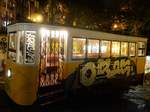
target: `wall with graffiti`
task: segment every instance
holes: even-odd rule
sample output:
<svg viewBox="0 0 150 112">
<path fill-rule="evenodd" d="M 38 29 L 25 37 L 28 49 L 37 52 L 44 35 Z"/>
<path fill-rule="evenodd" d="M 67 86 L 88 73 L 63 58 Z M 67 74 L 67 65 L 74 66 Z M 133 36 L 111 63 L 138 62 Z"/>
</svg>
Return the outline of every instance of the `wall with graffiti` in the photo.
<svg viewBox="0 0 150 112">
<path fill-rule="evenodd" d="M 109 79 L 121 77 L 127 77 L 136 75 L 136 66 L 135 64 L 131 59 L 127 58 L 123 58 L 119 57 L 121 58 L 109 58 L 99 59 L 95 61 L 89 61 L 84 63 L 80 65 L 79 70 L 80 68 L 80 83 L 85 86 L 91 86 L 91 85 L 96 83 L 97 82 L 101 79 Z"/>
</svg>

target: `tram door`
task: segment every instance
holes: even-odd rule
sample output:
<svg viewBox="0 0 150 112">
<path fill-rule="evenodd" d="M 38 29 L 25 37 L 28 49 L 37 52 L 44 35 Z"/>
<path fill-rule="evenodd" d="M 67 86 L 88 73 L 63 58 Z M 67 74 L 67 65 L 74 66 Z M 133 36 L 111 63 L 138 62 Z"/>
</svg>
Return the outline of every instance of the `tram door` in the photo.
<svg viewBox="0 0 150 112">
<path fill-rule="evenodd" d="M 42 96 L 46 96 L 42 94 L 46 94 L 47 96 L 47 98 L 43 98 L 47 101 L 45 102 L 50 101 L 55 98 L 53 97 L 58 97 L 58 94 L 53 94 L 55 93 L 59 93 L 59 94 L 63 91 L 62 76 L 63 65 L 62 65 L 64 58 L 64 40 L 63 36 L 59 35 L 59 32 L 57 31 L 51 31 L 50 34 L 46 35 L 41 37 L 41 46 L 40 67 L 40 83 L 39 94 Z"/>
</svg>

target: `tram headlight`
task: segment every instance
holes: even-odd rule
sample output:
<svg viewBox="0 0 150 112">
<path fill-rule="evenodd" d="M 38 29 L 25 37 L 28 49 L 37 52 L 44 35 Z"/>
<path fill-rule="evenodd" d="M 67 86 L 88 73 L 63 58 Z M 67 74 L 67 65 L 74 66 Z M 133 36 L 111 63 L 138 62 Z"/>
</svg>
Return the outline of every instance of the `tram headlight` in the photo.
<svg viewBox="0 0 150 112">
<path fill-rule="evenodd" d="M 6 73 L 7 78 L 8 77 L 11 77 L 12 76 L 12 72 L 11 69 L 8 69 Z"/>
</svg>

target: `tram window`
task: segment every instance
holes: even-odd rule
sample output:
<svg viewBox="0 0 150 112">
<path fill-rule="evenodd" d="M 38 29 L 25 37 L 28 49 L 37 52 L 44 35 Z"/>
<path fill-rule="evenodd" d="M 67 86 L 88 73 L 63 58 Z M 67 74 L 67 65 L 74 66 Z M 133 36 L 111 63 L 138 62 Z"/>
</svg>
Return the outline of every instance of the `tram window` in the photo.
<svg viewBox="0 0 150 112">
<path fill-rule="evenodd" d="M 121 56 L 128 56 L 128 42 L 121 42 Z"/>
<path fill-rule="evenodd" d="M 111 56 L 116 57 L 118 57 L 120 54 L 120 42 L 114 41 L 112 41 L 111 54 Z"/>
<path fill-rule="evenodd" d="M 136 48 L 136 47 L 135 43 L 129 43 L 129 56 L 135 56 Z"/>
<path fill-rule="evenodd" d="M 101 57 L 110 57 L 110 48 L 111 42 L 110 41 L 102 40 L 100 44 L 100 53 Z"/>
<path fill-rule="evenodd" d="M 145 50 L 146 46 L 145 48 L 145 43 L 143 42 L 138 42 L 138 56 L 144 56 L 145 54 Z"/>
<path fill-rule="evenodd" d="M 87 50 L 87 54 L 88 58 L 98 58 L 99 52 L 99 40 L 89 39 L 88 38 Z"/>
<path fill-rule="evenodd" d="M 16 60 L 16 32 L 11 32 L 13 33 L 9 33 L 9 40 L 8 53 L 8 58 L 13 61 L 15 62 Z"/>
<path fill-rule="evenodd" d="M 73 38 L 73 40 L 72 38 L 73 42 L 72 46 L 73 44 L 72 49 L 73 47 L 72 52 L 72 58 L 75 59 L 81 59 L 85 58 L 86 52 L 86 39 L 80 38 Z"/>
<path fill-rule="evenodd" d="M 9 38 L 9 49 L 14 50 L 16 50 L 16 33 L 10 33 Z"/>
</svg>

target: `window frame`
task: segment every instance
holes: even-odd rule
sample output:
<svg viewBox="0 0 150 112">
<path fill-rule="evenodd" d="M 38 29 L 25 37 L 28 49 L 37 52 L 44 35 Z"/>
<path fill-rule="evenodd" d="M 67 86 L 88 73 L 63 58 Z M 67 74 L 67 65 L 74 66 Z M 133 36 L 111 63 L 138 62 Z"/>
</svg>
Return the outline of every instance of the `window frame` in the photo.
<svg viewBox="0 0 150 112">
<path fill-rule="evenodd" d="M 128 50 L 129 48 L 128 53 L 129 55 L 127 56 L 132 57 L 136 57 L 136 42 L 128 42 L 128 47 L 129 45 Z M 132 43 L 134 43 L 135 47 L 134 56 L 131 56 L 130 53 L 130 43 L 134 44 Z"/>
<path fill-rule="evenodd" d="M 140 57 L 144 57 L 146 54 L 145 50 L 146 52 L 146 43 L 142 41 L 138 41 L 137 44 L 137 49 L 138 47 L 137 52 L 137 56 Z M 138 44 L 140 43 L 144 43 L 144 48 L 140 48 Z M 140 50 L 144 51 L 144 55 L 139 55 L 139 50 Z"/>
</svg>

